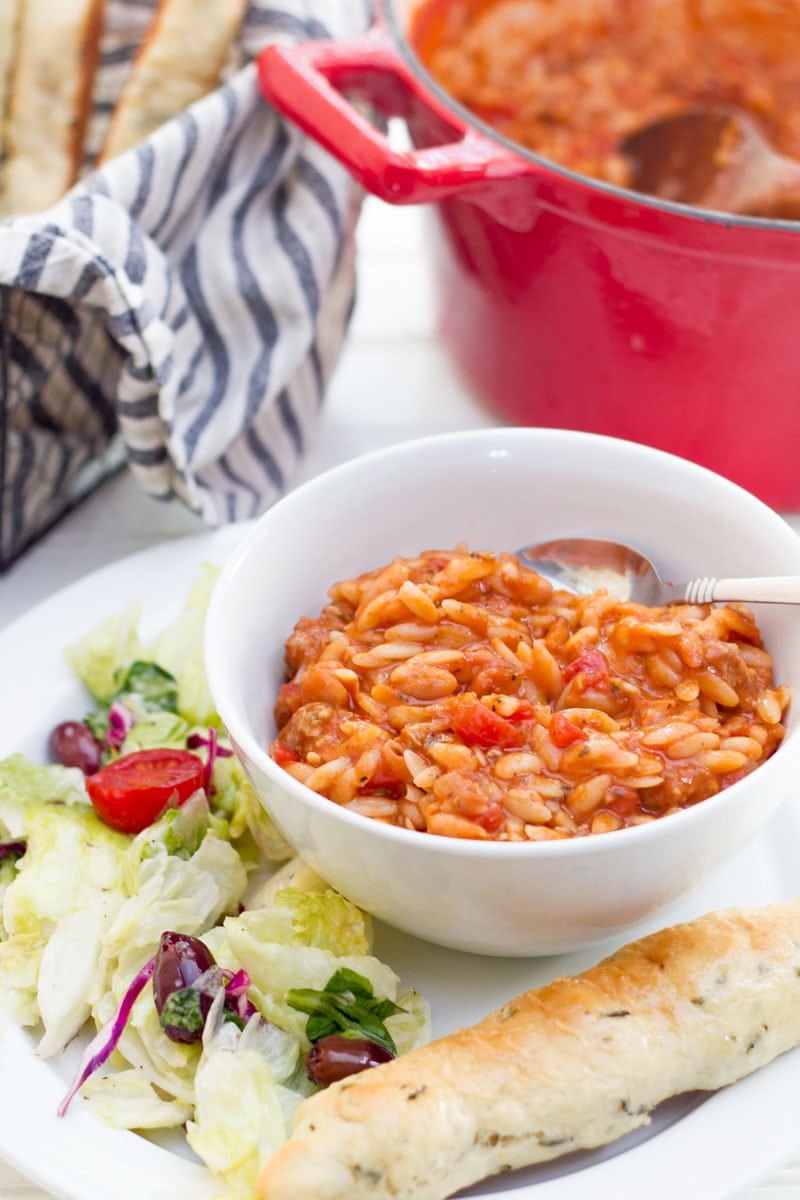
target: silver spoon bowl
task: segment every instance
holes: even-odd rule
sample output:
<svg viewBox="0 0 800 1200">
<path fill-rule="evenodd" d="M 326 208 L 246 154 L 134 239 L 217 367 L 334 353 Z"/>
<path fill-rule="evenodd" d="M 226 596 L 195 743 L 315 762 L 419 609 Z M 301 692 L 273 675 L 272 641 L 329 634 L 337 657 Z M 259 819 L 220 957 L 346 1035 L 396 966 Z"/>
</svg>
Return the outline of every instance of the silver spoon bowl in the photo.
<svg viewBox="0 0 800 1200">
<path fill-rule="evenodd" d="M 624 543 L 598 538 L 563 538 L 528 546 L 516 552 L 520 562 L 536 571 L 556 586 L 578 594 L 587 594 L 602 587 L 619 598 L 653 606 L 674 603 L 704 604 L 722 602 L 800 604 L 800 577 L 726 578 L 705 577 L 677 583 L 663 580 L 647 557 Z"/>
</svg>

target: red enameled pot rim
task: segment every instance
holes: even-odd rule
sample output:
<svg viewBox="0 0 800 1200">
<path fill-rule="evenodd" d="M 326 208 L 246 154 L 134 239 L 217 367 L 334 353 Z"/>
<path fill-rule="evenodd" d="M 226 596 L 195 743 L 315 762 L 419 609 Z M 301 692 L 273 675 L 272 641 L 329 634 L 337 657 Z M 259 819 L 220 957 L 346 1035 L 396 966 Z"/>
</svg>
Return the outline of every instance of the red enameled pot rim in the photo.
<svg viewBox="0 0 800 1200">
<path fill-rule="evenodd" d="M 505 137 L 448 94 L 428 71 L 413 49 L 397 14 L 395 0 L 376 0 L 384 25 L 408 67 L 434 96 L 439 103 L 453 114 L 465 128 L 473 128 L 486 138 L 534 165 L 539 170 L 543 169 L 568 181 L 572 184 L 612 199 L 684 218 L 690 218 L 719 228 L 752 229 L 762 233 L 772 231 L 800 236 L 800 221 L 783 220 L 739 215 L 698 208 L 628 190 L 607 182 L 593 179 L 554 162 Z"/>
</svg>

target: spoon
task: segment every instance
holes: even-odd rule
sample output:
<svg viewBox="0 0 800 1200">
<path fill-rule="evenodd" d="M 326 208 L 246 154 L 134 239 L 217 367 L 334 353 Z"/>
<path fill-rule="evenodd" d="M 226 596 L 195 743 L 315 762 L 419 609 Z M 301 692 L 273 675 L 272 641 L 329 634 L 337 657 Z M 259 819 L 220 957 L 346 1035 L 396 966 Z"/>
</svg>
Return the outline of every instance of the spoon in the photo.
<svg viewBox="0 0 800 1200">
<path fill-rule="evenodd" d="M 630 188 L 670 200 L 731 213 L 782 219 L 800 219 L 800 161 L 778 154 L 766 141 L 753 120 L 744 114 L 726 109 L 698 109 L 660 119 L 644 126 L 623 139 L 620 148 L 630 167 Z"/>
<path fill-rule="evenodd" d="M 522 564 L 535 570 L 556 586 L 580 594 L 586 594 L 602 587 L 619 598 L 652 606 L 673 603 L 706 604 L 719 601 L 759 602 L 792 604 L 800 603 L 800 577 L 728 578 L 701 578 L 682 583 L 664 581 L 646 556 L 626 544 L 606 539 L 576 537 L 555 540 L 531 545 L 516 552 Z"/>
</svg>

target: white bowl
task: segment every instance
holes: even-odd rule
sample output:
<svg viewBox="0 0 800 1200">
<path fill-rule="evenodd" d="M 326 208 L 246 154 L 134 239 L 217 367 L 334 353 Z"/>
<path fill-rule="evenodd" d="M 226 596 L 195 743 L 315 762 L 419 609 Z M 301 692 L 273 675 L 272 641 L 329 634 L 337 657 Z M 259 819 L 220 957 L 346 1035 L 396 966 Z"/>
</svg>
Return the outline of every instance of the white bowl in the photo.
<svg viewBox="0 0 800 1200">
<path fill-rule="evenodd" d="M 377 917 L 425 940 L 467 951 L 500 955 L 548 955 L 594 944 L 623 933 L 666 907 L 756 836 L 787 794 L 800 766 L 799 711 L 791 706 L 786 738 L 773 757 L 739 782 L 696 806 L 639 827 L 556 842 L 508 843 L 457 840 L 391 827 L 343 809 L 292 779 L 267 754 L 275 729 L 272 710 L 283 675 L 283 642 L 300 616 L 320 613 L 330 584 L 422 550 L 452 548 L 463 539 L 475 550 L 510 550 L 547 537 L 584 534 L 623 539 L 648 553 L 666 577 L 800 574 L 800 540 L 779 516 L 745 491 L 700 467 L 650 448 L 593 435 L 555 430 L 499 428 L 429 438 L 374 453 L 326 473 L 288 495 L 259 519 L 221 572 L 208 614 L 206 650 L 209 682 L 219 713 L 266 809 L 298 852 L 337 889 Z M 780 684 L 800 681 L 800 618 L 790 606 L 761 605 L 755 611 Z"/>
</svg>

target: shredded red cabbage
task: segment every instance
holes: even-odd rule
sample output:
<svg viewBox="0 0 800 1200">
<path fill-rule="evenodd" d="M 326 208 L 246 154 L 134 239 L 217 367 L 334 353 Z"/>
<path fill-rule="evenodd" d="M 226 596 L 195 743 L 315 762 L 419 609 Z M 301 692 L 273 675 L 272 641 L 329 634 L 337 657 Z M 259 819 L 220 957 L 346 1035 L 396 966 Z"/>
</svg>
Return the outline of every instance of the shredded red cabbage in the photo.
<svg viewBox="0 0 800 1200">
<path fill-rule="evenodd" d="M 98 1032 L 87 1047 L 72 1083 L 57 1110 L 59 1116 L 65 1115 L 73 1098 L 89 1077 L 106 1062 L 118 1044 L 135 1002 L 147 982 L 153 977 L 157 958 L 154 954 L 140 970 L 129 985 L 116 1013 Z M 252 981 L 248 973 L 242 969 L 231 975 L 215 966 L 202 974 L 194 983 L 198 991 L 213 995 L 223 986 L 226 994 L 226 1003 L 231 1002 L 232 1009 L 245 1024 L 257 1011 L 245 993 Z"/>
<path fill-rule="evenodd" d="M 207 752 L 204 775 L 204 789 L 209 796 L 211 792 L 211 778 L 216 757 L 229 757 L 233 754 L 232 750 L 219 745 L 217 732 L 214 727 L 208 727 L 208 737 L 196 733 L 188 736 L 186 743 L 188 749 L 192 750 L 206 746 Z"/>
<path fill-rule="evenodd" d="M 252 982 L 250 976 L 244 969 L 240 969 L 228 979 L 225 985 L 225 989 L 228 996 L 237 998 L 242 994 L 250 987 Z"/>
<path fill-rule="evenodd" d="M 235 1002 L 235 1010 L 238 1017 L 245 1023 L 256 1013 L 256 1009 L 245 993 L 253 981 L 245 970 L 240 969 L 225 983 L 226 999 Z"/>
<path fill-rule="evenodd" d="M 106 742 L 111 750 L 120 750 L 128 734 L 134 723 L 134 717 L 132 712 L 125 704 L 118 700 L 114 700 L 111 704 L 108 711 L 108 727 L 106 733 Z"/>
<path fill-rule="evenodd" d="M 249 974 L 242 968 L 232 975 L 215 964 L 199 976 L 188 986 L 213 1000 L 220 990 L 225 990 L 225 1009 L 233 1013 L 246 1023 L 257 1010 L 245 993 L 253 985 Z"/>
<path fill-rule="evenodd" d="M 72 1100 L 83 1084 L 97 1069 L 103 1065 L 117 1046 L 135 1002 L 145 985 L 152 977 L 155 964 L 155 955 L 140 970 L 130 984 L 115 1015 L 101 1028 L 86 1048 L 84 1055 L 71 1085 L 57 1110 L 59 1116 L 65 1115 Z"/>
</svg>

